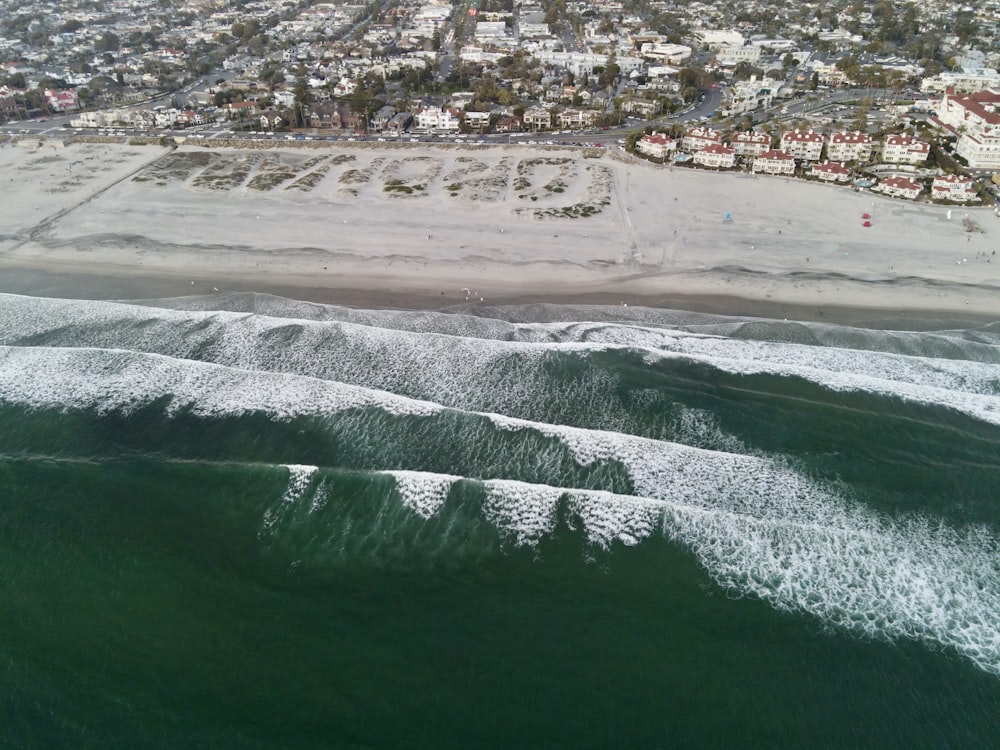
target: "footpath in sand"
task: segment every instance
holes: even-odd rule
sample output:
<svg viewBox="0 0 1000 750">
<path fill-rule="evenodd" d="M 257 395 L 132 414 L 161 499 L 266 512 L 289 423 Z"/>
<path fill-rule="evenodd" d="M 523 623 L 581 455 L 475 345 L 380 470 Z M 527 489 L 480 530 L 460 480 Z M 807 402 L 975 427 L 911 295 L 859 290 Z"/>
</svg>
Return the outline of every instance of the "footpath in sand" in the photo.
<svg viewBox="0 0 1000 750">
<path fill-rule="evenodd" d="M 457 301 L 566 300 L 597 295 L 630 303 L 665 304 L 683 297 L 713 297 L 801 305 L 998 314 L 1000 309 L 1000 222 L 989 208 L 949 208 L 895 200 L 845 188 L 794 180 L 657 167 L 617 153 L 566 148 L 385 146 L 344 144 L 340 147 L 251 149 L 140 146 L 36 141 L 0 145 L 0 180 L 8 185 L 0 210 L 0 268 L 166 280 L 203 292 L 214 289 L 319 289 L 370 292 L 373 299 L 406 292 L 451 304 Z"/>
</svg>

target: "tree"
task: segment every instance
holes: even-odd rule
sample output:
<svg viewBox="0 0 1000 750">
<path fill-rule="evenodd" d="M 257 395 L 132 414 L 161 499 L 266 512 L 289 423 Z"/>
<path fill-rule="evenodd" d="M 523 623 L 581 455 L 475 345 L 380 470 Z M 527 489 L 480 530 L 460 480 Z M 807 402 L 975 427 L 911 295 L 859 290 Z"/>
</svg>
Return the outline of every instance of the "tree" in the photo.
<svg viewBox="0 0 1000 750">
<path fill-rule="evenodd" d="M 818 72 L 813 72 L 813 73 L 810 79 L 809 88 L 810 91 L 816 91 L 818 87 L 819 83 L 819 77 Z"/>
<path fill-rule="evenodd" d="M 606 66 L 598 78 L 598 82 L 600 86 L 605 87 L 610 86 L 617 79 L 620 74 L 620 67 L 617 63 L 615 53 L 612 52 L 608 57 Z"/>
<path fill-rule="evenodd" d="M 312 95 L 309 89 L 304 65 L 300 64 L 298 67 L 296 83 L 293 91 L 294 95 L 294 115 L 296 127 L 304 127 L 306 119 L 305 116 L 305 111 L 312 102 Z"/>
<path fill-rule="evenodd" d="M 99 53 L 104 52 L 109 52 L 118 50 L 120 46 L 120 40 L 118 36 L 112 32 L 108 31 L 103 34 L 103 36 L 93 43 L 95 51 Z"/>
<path fill-rule="evenodd" d="M 644 134 L 644 131 L 632 131 L 626 135 L 625 142 L 626 151 L 630 153 L 634 153 L 636 149 L 636 145 Z"/>
</svg>

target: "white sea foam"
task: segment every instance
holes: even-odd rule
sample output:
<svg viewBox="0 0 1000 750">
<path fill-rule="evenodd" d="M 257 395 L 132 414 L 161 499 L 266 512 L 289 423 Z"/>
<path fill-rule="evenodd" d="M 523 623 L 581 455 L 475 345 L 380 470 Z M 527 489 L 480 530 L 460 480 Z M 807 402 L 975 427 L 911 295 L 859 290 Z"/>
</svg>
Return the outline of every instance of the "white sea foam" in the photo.
<svg viewBox="0 0 1000 750">
<path fill-rule="evenodd" d="M 267 509 L 264 514 L 262 528 L 258 535 L 260 537 L 273 532 L 276 526 L 280 525 L 289 512 L 291 507 L 303 498 L 310 485 L 319 467 L 307 465 L 286 465 L 282 468 L 288 469 L 289 477 L 285 492 L 277 506 Z"/>
<path fill-rule="evenodd" d="M 301 499 L 311 482 L 313 477 L 318 470 L 318 466 L 306 465 L 284 465 L 289 472 L 289 483 L 281 502 L 285 504 L 292 503 Z"/>
<path fill-rule="evenodd" d="M 453 484 L 461 478 L 455 476 L 414 471 L 393 470 L 384 472 L 394 477 L 396 482 L 396 488 L 402 498 L 403 504 L 425 519 L 430 518 L 438 512 L 446 500 Z"/>
<path fill-rule="evenodd" d="M 572 527 L 579 521 L 589 542 L 606 550 L 616 543 L 631 545 L 658 533 L 691 549 L 717 583 L 737 595 L 758 597 L 781 609 L 807 613 L 835 626 L 876 638 L 911 638 L 953 649 L 989 672 L 1000 675 L 1000 544 L 995 536 L 983 528 L 961 531 L 917 517 L 900 520 L 882 519 L 862 507 L 847 504 L 823 486 L 815 486 L 798 501 L 812 506 L 808 523 L 776 513 L 740 512 L 702 502 L 696 506 L 673 500 L 618 495 L 606 492 L 491 480 L 483 483 L 487 493 L 483 514 L 517 545 L 534 545 L 557 527 L 559 499 L 567 498 L 565 522 Z M 454 477 L 428 474 L 425 483 L 452 482 Z M 408 472 L 406 482 L 419 482 L 420 478 Z M 701 493 L 711 493 L 712 487 L 702 487 Z"/>
<path fill-rule="evenodd" d="M 616 541 L 627 546 L 635 545 L 657 532 L 661 527 L 663 516 L 663 503 L 629 496 L 619 496 L 609 493 L 593 491 L 573 491 L 568 494 L 570 510 L 581 520 L 588 541 L 608 550 Z"/>
<path fill-rule="evenodd" d="M 342 322 L 320 322 L 238 313 L 167 310 L 119 303 L 54 300 L 0 295 L 0 343 L 19 343 L 45 334 L 58 345 L 132 349 L 181 358 L 201 359 L 241 369 L 280 371 L 354 383 L 465 409 L 493 411 L 519 410 L 522 415 L 541 417 L 539 410 L 574 398 L 578 410 L 606 416 L 605 430 L 622 427 L 622 407 L 613 401 L 611 384 L 587 380 L 565 384 L 566 394 L 550 393 L 557 385 L 541 366 L 547 352 L 585 353 L 614 347 L 643 351 L 651 358 L 684 358 L 736 375 L 764 374 L 800 378 L 834 391 L 869 392 L 922 404 L 944 406 L 994 424 L 1000 424 L 1000 365 L 956 359 L 939 359 L 833 347 L 737 339 L 638 325 L 604 324 L 501 324 L 507 340 L 402 331 Z M 453 320 L 440 315 L 431 320 Z"/>
<path fill-rule="evenodd" d="M 302 376 L 248 371 L 199 362 L 125 351 L 86 349 L 0 347 L 0 400 L 35 408 L 95 408 L 99 413 L 117 412 L 128 414 L 164 396 L 171 397 L 165 412 L 175 414 L 186 409 L 199 416 L 234 416 L 259 411 L 283 421 L 298 416 L 328 414 L 356 408 L 376 407 L 393 414 L 427 416 L 440 412 L 440 406 L 369 389 Z"/>
<path fill-rule="evenodd" d="M 556 527 L 559 500 L 564 494 L 593 544 L 633 543 L 648 536 L 660 516 L 666 535 L 690 547 L 716 581 L 737 593 L 755 595 L 778 607 L 807 612 L 846 628 L 882 636 L 919 638 L 955 649 L 986 670 L 1000 675 L 1000 547 L 989 530 L 963 532 L 914 519 L 890 522 L 849 499 L 842 488 L 813 481 L 779 459 L 706 450 L 611 432 L 561 426 L 491 414 L 489 418 L 498 429 L 533 431 L 562 443 L 580 466 L 616 461 L 626 469 L 636 497 L 624 497 L 575 488 L 556 488 L 489 479 L 484 512 L 519 544 L 533 544 Z M 251 371 L 124 350 L 0 348 L 0 399 L 33 407 L 93 408 L 128 412 L 164 396 L 172 397 L 166 410 L 218 416 L 260 411 L 281 419 L 375 406 L 395 414 L 434 415 L 440 405 L 300 375 Z M 658 347 L 629 343 L 663 357 L 667 339 L 681 342 L 669 356 L 700 357 L 711 365 L 747 373 L 765 368 L 862 390 L 872 389 L 948 405 L 948 383 L 967 390 L 957 395 L 968 413 L 991 413 L 984 407 L 996 403 L 995 365 L 839 352 L 853 368 L 845 377 L 814 346 L 812 363 L 796 352 L 782 360 L 782 344 L 755 362 L 757 342 L 740 342 L 719 360 L 720 340 L 660 333 Z M 235 315 L 225 320 L 208 313 L 177 326 L 187 346 L 214 346 L 236 360 L 279 354 L 265 343 L 282 336 L 290 322 Z M 458 381 L 443 371 L 468 364 L 448 356 L 450 337 L 437 337 L 441 341 L 428 348 L 441 363 L 407 353 L 393 378 L 439 378 L 449 387 L 483 378 L 478 359 Z M 395 361 L 383 333 L 338 326 L 337 335 L 380 342 L 366 368 Z M 425 482 L 431 490 L 408 501 L 425 518 L 441 511 L 443 479 Z M 137 330 L 157 339 L 156 312 L 136 307 Z M 38 327 L 30 322 L 17 330 L 43 334 L 56 327 L 40 313 Z M 123 318 L 115 311 L 102 322 L 109 336 Z M 485 351 L 511 351 L 504 342 L 490 342 Z M 0 310 L 0 325 L 6 336 L 13 328 Z M 198 339 L 198 331 L 215 326 L 211 338 Z M 71 306 L 66 304 L 64 325 L 72 325 Z M 467 341 L 462 357 L 477 349 Z M 402 482 L 418 488 L 419 476 Z"/>
<path fill-rule="evenodd" d="M 486 492 L 484 511 L 487 518 L 505 533 L 512 534 L 518 545 L 535 544 L 544 536 L 551 533 L 555 527 L 557 503 L 565 491 L 559 488 L 506 480 L 489 480 L 483 482 Z"/>
</svg>

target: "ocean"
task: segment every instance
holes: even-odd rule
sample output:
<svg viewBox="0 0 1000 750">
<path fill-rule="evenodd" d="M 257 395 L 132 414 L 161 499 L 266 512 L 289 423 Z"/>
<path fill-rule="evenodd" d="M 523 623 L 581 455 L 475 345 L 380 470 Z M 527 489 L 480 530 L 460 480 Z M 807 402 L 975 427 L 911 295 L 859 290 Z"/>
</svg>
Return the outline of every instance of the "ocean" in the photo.
<svg viewBox="0 0 1000 750">
<path fill-rule="evenodd" d="M 254 294 L 232 294 L 123 303 L 0 294 L 0 743 L 3 747 L 464 748 L 761 747 L 1000 748 L 1000 323 L 904 332 L 637 308 L 540 305 L 465 308 L 436 312 L 358 310 Z"/>
</svg>

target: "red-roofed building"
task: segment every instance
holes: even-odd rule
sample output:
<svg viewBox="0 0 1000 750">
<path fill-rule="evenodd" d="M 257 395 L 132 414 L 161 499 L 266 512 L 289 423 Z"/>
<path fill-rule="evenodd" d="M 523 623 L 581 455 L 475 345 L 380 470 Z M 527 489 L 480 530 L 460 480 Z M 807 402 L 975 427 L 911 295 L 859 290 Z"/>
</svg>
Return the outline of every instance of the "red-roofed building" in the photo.
<svg viewBox="0 0 1000 750">
<path fill-rule="evenodd" d="M 823 134 L 807 131 L 795 130 L 782 133 L 780 144 L 780 149 L 785 152 L 791 154 L 794 158 L 815 161 L 820 159 L 824 142 Z"/>
<path fill-rule="evenodd" d="M 735 153 L 732 149 L 718 143 L 707 146 L 695 153 L 693 159 L 694 163 L 707 167 L 714 168 L 732 168 L 735 164 Z"/>
<path fill-rule="evenodd" d="M 954 152 L 966 160 L 971 169 L 1000 169 L 1000 90 L 986 90 L 967 95 L 957 95 L 950 88 L 938 103 L 936 122 L 958 136 Z"/>
<path fill-rule="evenodd" d="M 919 195 L 923 188 L 922 183 L 903 177 L 890 177 L 885 179 L 872 189 L 893 197 L 899 197 L 907 199 L 914 199 Z"/>
<path fill-rule="evenodd" d="M 850 170 L 842 164 L 831 162 L 813 165 L 810 171 L 810 175 L 827 182 L 847 182 L 850 178 Z"/>
<path fill-rule="evenodd" d="M 47 104 L 53 111 L 62 112 L 80 109 L 79 99 L 75 90 L 70 90 L 58 91 L 51 89 L 45 89 L 43 93 L 46 99 Z"/>
<path fill-rule="evenodd" d="M 754 158 L 752 170 L 756 173 L 793 175 L 795 167 L 795 160 L 792 155 L 780 150 L 768 150 Z"/>
<path fill-rule="evenodd" d="M 842 132 L 831 135 L 829 141 L 827 149 L 827 155 L 829 159 L 837 161 L 866 161 L 870 158 L 873 146 L 871 138 L 868 133 L 854 132 Z"/>
<path fill-rule="evenodd" d="M 770 134 L 749 131 L 736 133 L 730 140 L 730 146 L 738 156 L 756 156 L 770 149 L 771 138 Z"/>
<path fill-rule="evenodd" d="M 904 134 L 891 134 L 886 136 L 883 146 L 882 160 L 887 163 L 908 164 L 917 165 L 922 164 L 928 159 L 930 151 L 929 144 L 912 136 Z"/>
<path fill-rule="evenodd" d="M 695 127 L 687 131 L 682 140 L 681 145 L 684 150 L 694 153 L 713 145 L 721 145 L 722 141 L 722 135 L 718 131 L 708 128 Z"/>
<path fill-rule="evenodd" d="M 944 200 L 961 203 L 973 202 L 981 200 L 973 186 L 973 179 L 962 175 L 949 174 L 947 175 L 938 175 L 933 179 L 931 187 L 931 195 L 934 200 Z"/>
<path fill-rule="evenodd" d="M 652 158 L 665 159 L 669 154 L 677 149 L 677 141 L 662 134 L 654 132 L 652 135 L 644 135 L 636 144 L 636 149 L 640 152 Z"/>
</svg>

